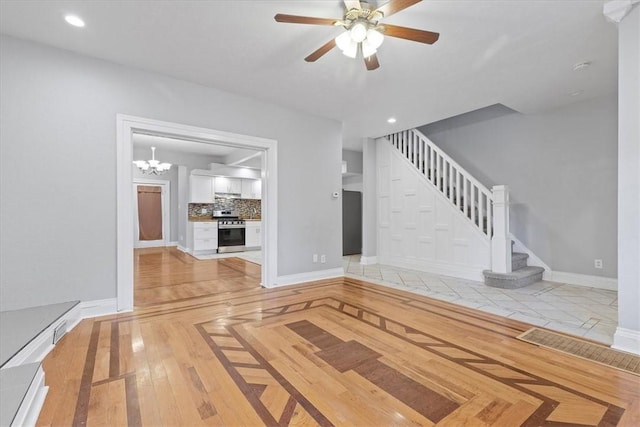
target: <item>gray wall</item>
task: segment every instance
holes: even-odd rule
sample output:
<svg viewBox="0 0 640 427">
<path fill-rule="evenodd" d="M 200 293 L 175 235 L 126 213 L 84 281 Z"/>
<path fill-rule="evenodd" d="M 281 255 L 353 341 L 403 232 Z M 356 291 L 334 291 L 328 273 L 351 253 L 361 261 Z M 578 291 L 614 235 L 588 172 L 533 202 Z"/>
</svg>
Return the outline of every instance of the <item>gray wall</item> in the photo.
<svg viewBox="0 0 640 427">
<path fill-rule="evenodd" d="M 343 176 L 342 181 L 342 190 L 363 192 L 363 180 L 362 176 L 363 170 L 363 153 L 361 152 L 350 150 L 342 150 L 342 159 L 347 165 L 347 176 Z"/>
<path fill-rule="evenodd" d="M 116 297 L 116 114 L 120 113 L 278 140 L 278 276 L 287 275 L 341 267 L 341 228 L 334 225 L 340 222 L 341 204 L 330 195 L 341 188 L 341 127 L 340 123 L 160 75 L 129 68 L 42 45 L 2 36 L 0 40 L 0 159 L 1 219 L 0 230 L 1 298 L 0 309 L 4 310 L 70 300 L 96 300 Z M 327 254 L 327 264 L 312 264 L 312 253 Z"/>
<path fill-rule="evenodd" d="M 492 107 L 445 120 L 419 128 L 423 133 L 489 188 L 494 185 L 505 184 L 511 188 L 511 232 L 554 270 L 607 277 L 617 277 L 617 205 L 617 102 L 615 97 L 606 97 L 573 104 L 563 108 L 525 116 L 501 106 Z M 603 259 L 604 269 L 594 269 L 594 259 Z"/>
<path fill-rule="evenodd" d="M 363 170 L 363 156 L 362 152 L 358 151 L 348 150 L 342 150 L 342 160 L 347 162 L 347 173 L 353 173 L 362 174 Z"/>
</svg>

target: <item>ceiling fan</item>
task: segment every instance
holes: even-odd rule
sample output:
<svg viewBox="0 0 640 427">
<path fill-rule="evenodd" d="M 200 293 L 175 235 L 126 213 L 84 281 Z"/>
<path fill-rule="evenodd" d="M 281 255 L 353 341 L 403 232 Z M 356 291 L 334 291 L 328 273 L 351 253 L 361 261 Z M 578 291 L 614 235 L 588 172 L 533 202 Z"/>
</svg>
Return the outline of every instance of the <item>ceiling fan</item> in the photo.
<svg viewBox="0 0 640 427">
<path fill-rule="evenodd" d="M 380 66 L 376 53 L 385 36 L 400 38 L 427 44 L 433 44 L 439 39 L 439 33 L 387 24 L 380 24 L 381 20 L 420 2 L 422 0 L 391 0 L 387 3 L 375 9 L 365 1 L 353 0 L 344 0 L 346 9 L 343 19 L 320 18 L 282 14 L 275 14 L 276 22 L 336 26 L 342 26 L 346 31 L 328 42 L 306 57 L 304 61 L 313 62 L 317 60 L 336 46 L 347 56 L 355 58 L 361 51 L 367 70 L 375 70 Z"/>
</svg>

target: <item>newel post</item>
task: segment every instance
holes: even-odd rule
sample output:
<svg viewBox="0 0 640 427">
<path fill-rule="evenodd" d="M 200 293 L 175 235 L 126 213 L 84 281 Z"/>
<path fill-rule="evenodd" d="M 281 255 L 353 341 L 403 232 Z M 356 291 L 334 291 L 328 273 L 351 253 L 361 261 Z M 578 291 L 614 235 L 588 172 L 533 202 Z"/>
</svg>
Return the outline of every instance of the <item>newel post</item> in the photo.
<svg viewBox="0 0 640 427">
<path fill-rule="evenodd" d="M 495 273 L 509 273 L 512 271 L 511 266 L 511 241 L 509 227 L 509 191 L 508 186 L 504 185 L 492 186 L 493 200 L 493 236 L 491 240 L 491 270 Z"/>
</svg>

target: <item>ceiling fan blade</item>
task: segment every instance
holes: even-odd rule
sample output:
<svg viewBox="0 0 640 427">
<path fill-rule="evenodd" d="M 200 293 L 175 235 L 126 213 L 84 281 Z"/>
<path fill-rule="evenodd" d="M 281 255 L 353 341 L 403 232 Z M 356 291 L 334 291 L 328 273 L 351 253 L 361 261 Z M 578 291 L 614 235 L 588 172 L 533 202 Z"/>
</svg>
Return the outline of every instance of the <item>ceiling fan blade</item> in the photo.
<svg viewBox="0 0 640 427">
<path fill-rule="evenodd" d="M 367 70 L 371 71 L 377 69 L 380 65 L 376 54 L 374 53 L 368 57 L 364 58 L 364 60 Z"/>
<path fill-rule="evenodd" d="M 345 6 L 347 11 L 354 9 L 361 9 L 360 1 L 358 0 L 344 0 Z"/>
<path fill-rule="evenodd" d="M 390 16 L 407 8 L 413 5 L 422 1 L 423 0 L 392 0 L 378 8 L 375 12 L 381 12 L 385 18 Z"/>
<path fill-rule="evenodd" d="M 439 37 L 439 33 L 392 25 L 384 24 L 384 35 L 392 37 L 400 38 L 409 40 L 428 44 L 432 44 L 436 42 Z"/>
<path fill-rule="evenodd" d="M 277 14 L 273 17 L 277 22 L 288 23 L 306 24 L 321 25 L 328 25 L 333 26 L 337 22 L 342 21 L 338 19 L 323 18 L 300 16 L 284 14 Z"/>
<path fill-rule="evenodd" d="M 335 39 L 331 39 L 331 40 L 309 55 L 305 58 L 305 61 L 310 62 L 314 62 L 317 60 L 336 46 L 336 44 Z"/>
</svg>

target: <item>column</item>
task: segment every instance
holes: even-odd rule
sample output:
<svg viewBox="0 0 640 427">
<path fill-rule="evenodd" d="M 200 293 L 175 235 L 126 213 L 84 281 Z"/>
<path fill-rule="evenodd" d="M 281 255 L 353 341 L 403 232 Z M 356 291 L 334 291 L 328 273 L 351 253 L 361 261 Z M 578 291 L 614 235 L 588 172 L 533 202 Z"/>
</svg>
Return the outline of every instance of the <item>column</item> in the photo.
<svg viewBox="0 0 640 427">
<path fill-rule="evenodd" d="M 491 270 L 495 273 L 511 273 L 511 240 L 509 228 L 509 190 L 507 185 L 500 185 L 492 187 L 493 199 L 493 236 L 491 240 Z"/>
<path fill-rule="evenodd" d="M 362 220 L 363 234 L 363 243 L 362 248 L 361 265 L 377 264 L 377 183 L 376 160 L 376 140 L 366 137 L 363 141 L 363 216 Z"/>
<path fill-rule="evenodd" d="M 640 354 L 640 119 L 640 8 L 637 0 L 618 0 L 606 3 L 604 7 L 605 16 L 610 20 L 618 23 L 619 46 L 618 122 L 618 325 L 614 338 L 613 348 Z"/>
</svg>

